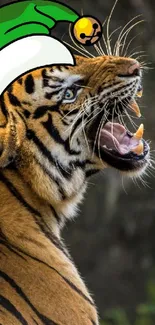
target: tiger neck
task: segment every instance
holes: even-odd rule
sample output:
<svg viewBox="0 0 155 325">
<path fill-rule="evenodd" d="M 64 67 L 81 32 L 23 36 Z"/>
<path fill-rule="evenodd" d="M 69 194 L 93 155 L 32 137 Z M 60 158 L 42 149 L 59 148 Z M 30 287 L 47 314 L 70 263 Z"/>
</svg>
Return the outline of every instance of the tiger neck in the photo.
<svg viewBox="0 0 155 325">
<path fill-rule="evenodd" d="M 16 254 L 22 258 L 27 260 L 27 257 L 40 262 L 44 265 L 47 265 L 56 271 L 57 273 L 66 278 L 70 277 L 75 285 L 82 290 L 84 294 L 88 297 L 88 291 L 80 277 L 78 272 L 69 254 L 60 237 L 60 231 L 59 220 L 57 220 L 52 208 L 47 204 L 37 198 L 37 196 L 23 180 L 19 174 L 19 171 L 6 169 L 0 172 L 0 194 L 1 198 L 0 203 L 0 242 L 2 249 L 2 255 L 3 253 L 3 247 L 7 247 L 13 255 Z M 5 263 L 5 259 L 2 259 L 1 263 Z M 36 277 L 38 276 L 37 269 L 36 272 Z"/>
<path fill-rule="evenodd" d="M 0 207 L 1 212 L 0 223 L 0 229 L 2 238 L 8 240 L 6 241 L 23 249 L 29 253 L 34 249 L 37 251 L 35 246 L 40 247 L 45 247 L 53 252 L 53 248 L 57 247 L 58 251 L 62 251 L 64 255 L 69 256 L 62 242 L 60 233 L 61 229 L 69 215 L 73 214 L 73 211 L 78 202 L 81 198 L 81 193 L 64 201 L 60 200 L 59 204 L 53 201 L 51 197 L 52 204 L 37 194 L 41 191 L 40 184 L 48 188 L 48 184 L 43 183 L 43 179 L 37 181 L 35 178 L 33 180 L 37 188 L 36 192 L 29 184 L 29 178 L 34 177 L 32 167 L 32 173 L 27 171 L 27 178 L 24 176 L 26 171 L 24 166 L 20 168 L 5 168 L 0 174 L 0 184 L 1 182 L 0 191 L 1 196 Z M 38 249 L 38 257 L 40 254 L 40 249 Z"/>
</svg>

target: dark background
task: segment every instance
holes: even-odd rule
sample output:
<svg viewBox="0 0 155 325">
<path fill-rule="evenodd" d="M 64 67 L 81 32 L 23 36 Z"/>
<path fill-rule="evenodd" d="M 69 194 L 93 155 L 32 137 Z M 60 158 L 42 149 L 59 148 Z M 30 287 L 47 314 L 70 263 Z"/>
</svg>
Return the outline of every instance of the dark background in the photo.
<svg viewBox="0 0 155 325">
<path fill-rule="evenodd" d="M 111 169 L 102 172 L 89 180 L 89 186 L 84 203 L 80 208 L 79 216 L 72 223 L 68 223 L 63 234 L 74 260 L 94 297 L 98 307 L 101 318 L 104 318 L 105 312 L 111 308 L 122 308 L 127 311 L 131 319 L 134 317 L 136 309 L 139 304 L 148 302 L 155 280 L 155 206 L 155 173 L 152 169 L 152 175 L 143 177 L 147 182 L 144 187 L 140 179 L 136 185 L 133 180 L 120 175 L 118 172 Z M 139 102 L 141 110 L 143 116 L 141 120 L 144 124 L 145 128 L 145 139 L 151 140 L 152 156 L 155 149 L 155 36 L 155 0 L 119 0 L 114 11 L 111 22 L 111 31 L 120 26 L 124 26 L 127 22 L 135 16 L 142 14 L 142 18 L 146 21 L 138 25 L 129 36 L 129 39 L 140 33 L 130 48 L 131 52 L 134 52 L 134 48 L 138 46 L 135 51 L 145 51 L 147 56 L 143 58 L 151 69 L 145 71 L 143 79 L 144 93 L 143 97 Z M 69 5 L 80 13 L 82 9 L 85 15 L 92 14 L 103 22 L 109 14 L 115 0 L 70 0 L 61 2 Z M 55 30 L 52 34 L 63 38 L 64 40 L 68 40 L 68 24 L 58 24 Z M 0 1 L 0 5 L 6 3 L 11 1 Z M 146 325 L 155 323 L 144 322 Z M 150 303 L 155 305 L 155 299 Z M 137 123 L 139 126 L 140 122 L 138 119 Z M 119 323 L 125 325 L 125 323 Z"/>
</svg>

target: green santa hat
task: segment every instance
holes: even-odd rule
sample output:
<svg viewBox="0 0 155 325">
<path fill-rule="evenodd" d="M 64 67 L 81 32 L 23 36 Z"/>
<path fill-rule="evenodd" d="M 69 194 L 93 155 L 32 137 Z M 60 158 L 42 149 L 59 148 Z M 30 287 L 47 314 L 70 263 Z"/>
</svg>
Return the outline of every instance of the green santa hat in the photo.
<svg viewBox="0 0 155 325">
<path fill-rule="evenodd" d="M 75 38 L 83 44 L 92 44 L 98 40 L 101 35 L 100 27 L 100 23 L 92 17 L 84 17 L 80 18 L 78 14 L 67 6 L 57 2 L 42 0 L 18 1 L 1 7 L 0 10 L 0 96 L 9 84 L 23 74 L 31 70 L 36 68 L 54 64 L 63 64 L 74 65 L 74 60 L 72 55 L 68 48 L 58 40 L 50 36 L 51 29 L 60 21 L 65 21 L 74 23 L 72 31 Z"/>
</svg>

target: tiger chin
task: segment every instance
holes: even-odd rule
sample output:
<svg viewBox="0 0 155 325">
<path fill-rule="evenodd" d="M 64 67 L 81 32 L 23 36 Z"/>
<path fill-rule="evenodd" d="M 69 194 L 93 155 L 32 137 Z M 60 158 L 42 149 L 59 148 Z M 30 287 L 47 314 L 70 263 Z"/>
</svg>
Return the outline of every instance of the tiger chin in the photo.
<svg viewBox="0 0 155 325">
<path fill-rule="evenodd" d="M 5 325 L 32 324 L 77 325 L 98 325 L 98 317 L 95 304 L 77 270 L 61 238 L 61 230 L 67 220 L 73 217 L 86 189 L 87 177 L 109 166 L 127 174 L 138 175 L 146 170 L 150 160 L 149 156 L 150 150 L 148 143 L 143 139 L 143 124 L 133 133 L 128 130 L 122 122 L 124 113 L 129 116 L 134 113 L 140 118 L 140 110 L 135 98 L 142 95 L 142 74 L 140 64 L 135 60 L 130 58 L 109 56 L 103 56 L 95 58 L 76 57 L 76 66 L 51 66 L 33 71 L 23 76 L 10 85 L 0 99 L 0 205 L 0 324 Z"/>
</svg>

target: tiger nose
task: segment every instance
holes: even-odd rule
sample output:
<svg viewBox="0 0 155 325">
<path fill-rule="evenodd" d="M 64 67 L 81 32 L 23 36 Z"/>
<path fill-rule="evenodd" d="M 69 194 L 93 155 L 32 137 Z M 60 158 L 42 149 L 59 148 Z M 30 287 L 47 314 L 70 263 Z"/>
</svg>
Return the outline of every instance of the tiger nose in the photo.
<svg viewBox="0 0 155 325">
<path fill-rule="evenodd" d="M 136 76 L 140 76 L 140 63 L 139 62 L 135 60 L 129 67 L 128 70 L 129 75 Z"/>
</svg>

